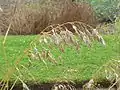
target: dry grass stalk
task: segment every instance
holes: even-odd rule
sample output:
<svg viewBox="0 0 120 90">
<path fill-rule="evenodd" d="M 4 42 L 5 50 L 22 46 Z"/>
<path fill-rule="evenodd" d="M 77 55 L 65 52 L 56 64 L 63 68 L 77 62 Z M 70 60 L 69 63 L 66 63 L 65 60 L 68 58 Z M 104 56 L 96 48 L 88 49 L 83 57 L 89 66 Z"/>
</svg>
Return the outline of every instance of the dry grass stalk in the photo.
<svg viewBox="0 0 120 90">
<path fill-rule="evenodd" d="M 114 87 L 115 85 L 117 89 L 114 90 L 119 90 L 120 88 L 120 67 L 119 69 L 120 65 L 120 60 L 112 60 L 108 62 L 107 63 L 100 67 L 101 68 L 97 70 L 95 74 L 94 74 L 92 78 L 88 83 L 84 85 L 86 89 L 87 88 L 89 87 L 90 88 L 94 88 L 92 89 L 98 88 L 97 85 L 98 83 L 96 82 L 100 82 L 99 81 L 98 76 L 100 78 L 102 76 L 103 77 L 104 76 L 103 80 L 104 79 L 105 79 L 111 83 L 111 84 L 108 89 L 108 90 L 112 90 Z M 96 77 L 97 75 L 98 77 Z"/>
<path fill-rule="evenodd" d="M 102 43 L 104 46 L 105 44 L 105 42 L 101 35 L 97 32 L 97 30 L 92 27 L 91 26 L 86 24 L 82 22 L 74 21 L 76 22 L 69 22 L 61 24 L 51 25 L 46 28 L 41 32 L 42 36 L 40 37 L 43 37 L 44 35 L 43 42 L 47 43 L 44 41 L 47 41 L 48 37 L 50 37 L 54 43 L 54 44 L 59 45 L 63 43 L 66 44 L 80 45 L 79 44 L 78 42 L 82 39 L 88 46 L 90 46 L 92 41 L 95 39 L 96 39 Z M 69 30 L 69 27 L 73 28 L 71 29 L 73 30 Z M 78 37 L 77 41 L 76 38 L 74 37 L 78 36 Z"/>
<path fill-rule="evenodd" d="M 94 90 L 95 89 L 95 85 L 93 84 L 95 84 L 93 79 L 92 78 L 89 82 L 84 85 L 83 86 L 83 90 Z"/>
<path fill-rule="evenodd" d="M 3 10 L 0 6 L 0 12 L 3 12 Z"/>
<path fill-rule="evenodd" d="M 29 49 L 27 53 L 27 54 L 30 59 L 30 63 L 31 65 L 31 61 L 34 60 L 39 60 L 43 62 L 46 66 L 47 68 L 47 64 L 45 60 L 47 60 L 55 64 L 57 64 L 57 62 L 55 58 L 54 58 L 52 53 L 50 52 L 51 51 L 44 48 L 40 51 L 40 50 L 37 49 L 37 47 L 34 47 L 34 51 L 33 49 Z"/>
</svg>

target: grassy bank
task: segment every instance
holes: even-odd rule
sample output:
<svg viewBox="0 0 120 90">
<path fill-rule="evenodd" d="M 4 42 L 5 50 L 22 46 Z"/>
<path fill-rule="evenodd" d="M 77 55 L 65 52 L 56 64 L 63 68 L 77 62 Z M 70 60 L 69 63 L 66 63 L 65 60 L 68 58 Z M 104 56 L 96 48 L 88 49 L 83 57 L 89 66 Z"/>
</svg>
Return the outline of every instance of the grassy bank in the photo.
<svg viewBox="0 0 120 90">
<path fill-rule="evenodd" d="M 47 62 L 47 67 L 49 68 L 46 68 L 45 64 L 41 61 L 33 61 L 32 59 L 32 64 L 30 65 L 28 65 L 28 59 L 26 55 L 20 62 L 18 66 L 19 71 L 16 70 L 15 74 L 13 75 L 17 75 L 17 76 L 21 74 L 20 78 L 25 81 L 33 81 L 41 82 L 64 81 L 78 81 L 87 80 L 91 78 L 92 76 L 102 65 L 110 60 L 118 58 L 120 55 L 120 37 L 117 35 L 107 35 L 109 36 L 104 36 L 107 46 L 105 47 L 98 43 L 96 43 L 90 48 L 89 48 L 83 44 L 79 52 L 75 51 L 73 48 L 69 47 L 68 46 L 65 50 L 65 53 L 62 53 L 58 51 L 53 51 L 54 55 L 57 57 L 60 53 L 63 58 L 60 61 L 58 58 L 58 64 L 56 65 L 50 62 Z M 19 59 L 20 55 L 24 55 L 23 53 L 25 49 L 29 47 L 29 43 L 37 36 L 8 36 L 7 39 L 4 49 L 3 51 L 3 49 L 2 42 L 3 38 L 1 35 L 0 40 L 0 79 L 2 79 L 6 72 L 7 68 L 11 67 L 12 65 L 14 68 L 14 62 Z M 12 80 L 14 80 L 17 78 L 14 76 L 12 76 Z M 26 66 L 24 67 L 20 66 L 22 65 Z M 5 54 L 4 52 L 5 49 Z"/>
</svg>

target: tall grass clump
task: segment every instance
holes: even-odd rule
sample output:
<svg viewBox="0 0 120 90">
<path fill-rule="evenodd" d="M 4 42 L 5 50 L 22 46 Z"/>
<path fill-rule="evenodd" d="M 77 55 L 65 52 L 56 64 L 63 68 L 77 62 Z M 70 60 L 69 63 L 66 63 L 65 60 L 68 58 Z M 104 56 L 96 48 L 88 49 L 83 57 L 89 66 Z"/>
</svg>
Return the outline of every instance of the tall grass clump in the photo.
<svg viewBox="0 0 120 90">
<path fill-rule="evenodd" d="M 103 82 L 101 80 L 105 81 L 102 83 L 107 82 L 109 82 L 110 83 L 108 89 L 109 90 L 113 90 L 111 89 L 116 87 L 117 89 L 115 90 L 119 90 L 120 88 L 120 67 L 119 69 L 120 64 L 120 60 L 118 59 L 115 60 L 111 60 L 106 63 L 98 69 L 95 73 L 96 74 L 93 74 L 92 78 L 88 83 L 83 86 L 85 90 L 88 89 L 95 89 L 96 87 L 96 89 L 101 87 L 102 86 L 97 83 L 99 82 Z"/>
<path fill-rule="evenodd" d="M 89 47 L 91 47 L 92 43 L 94 40 L 98 40 L 100 42 L 105 46 L 106 45 L 104 40 L 100 34 L 99 35 L 98 31 L 89 25 L 82 22 L 75 21 L 73 22 L 68 22 L 61 24 L 54 24 L 47 27 L 40 33 L 39 37 L 38 37 L 31 43 L 31 47 L 32 48 L 28 49 L 27 54 L 31 60 L 35 60 L 34 59 L 38 60 L 42 60 L 46 66 L 46 61 L 45 63 L 44 58 L 50 60 L 48 61 L 52 61 L 52 62 L 57 64 L 56 59 L 55 59 L 53 54 L 51 52 L 52 49 L 54 49 L 53 47 L 57 48 L 62 52 L 64 52 L 66 46 L 70 46 L 75 47 L 75 50 L 78 51 L 79 51 L 80 47 L 80 45 L 82 42 L 82 41 Z M 71 28 L 69 28 L 70 26 Z M 70 29 L 72 28 L 72 30 Z"/>
<path fill-rule="evenodd" d="M 9 24 L 10 22 L 11 24 L 11 28 L 9 32 L 9 34 L 20 35 L 37 34 L 39 34 L 43 29 L 52 24 L 59 24 L 67 22 L 78 21 L 83 22 L 90 25 L 94 27 L 96 26 L 95 19 L 93 12 L 92 7 L 87 4 L 84 3 L 78 4 L 73 3 L 71 0 L 56 0 L 58 1 L 52 0 L 50 1 L 48 0 L 44 1 L 40 1 L 35 3 L 23 3 L 23 1 L 21 6 L 18 2 L 17 4 L 16 7 L 17 5 L 16 13 L 15 13 L 13 18 L 11 14 L 13 10 L 14 9 L 8 9 L 3 11 L 5 12 L 0 13 L 0 25 L 1 31 L 2 31 L 4 35 L 6 31 Z M 9 19 L 12 17 L 12 20 Z"/>
</svg>

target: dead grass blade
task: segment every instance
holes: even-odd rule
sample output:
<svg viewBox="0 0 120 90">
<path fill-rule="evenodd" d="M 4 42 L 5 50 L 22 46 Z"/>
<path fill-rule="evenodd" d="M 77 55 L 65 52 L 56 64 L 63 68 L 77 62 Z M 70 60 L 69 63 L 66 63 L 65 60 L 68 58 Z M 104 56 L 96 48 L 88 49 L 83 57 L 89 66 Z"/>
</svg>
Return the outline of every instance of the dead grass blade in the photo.
<svg viewBox="0 0 120 90">
<path fill-rule="evenodd" d="M 4 46 L 8 33 L 11 27 L 11 23 L 10 23 L 6 33 L 3 41 L 3 46 Z"/>
<path fill-rule="evenodd" d="M 19 79 L 23 86 L 23 90 L 30 90 L 26 83 L 19 77 L 15 75 L 17 79 L 18 78 Z"/>
</svg>

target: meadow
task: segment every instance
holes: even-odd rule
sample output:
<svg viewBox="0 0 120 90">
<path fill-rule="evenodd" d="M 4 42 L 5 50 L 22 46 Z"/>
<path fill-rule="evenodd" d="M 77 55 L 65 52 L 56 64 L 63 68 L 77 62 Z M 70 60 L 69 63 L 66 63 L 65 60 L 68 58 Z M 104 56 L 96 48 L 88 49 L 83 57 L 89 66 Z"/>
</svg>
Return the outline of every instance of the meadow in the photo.
<svg viewBox="0 0 120 90">
<path fill-rule="evenodd" d="M 57 59 L 57 64 L 52 63 L 48 61 L 46 61 L 47 65 L 47 68 L 46 66 L 42 61 L 38 60 L 31 60 L 31 64 L 29 66 L 29 58 L 25 55 L 24 51 L 28 49 L 30 46 L 30 42 L 33 41 L 36 36 L 8 36 L 4 47 L 5 51 L 3 49 L 2 42 L 4 37 L 2 36 L 1 35 L 0 42 L 0 50 L 1 48 L 0 55 L 0 59 L 1 57 L 0 64 L 1 62 L 0 69 L 0 77 L 1 81 L 2 79 L 6 73 L 6 70 L 10 70 L 9 69 L 14 72 L 14 69 L 10 69 L 10 67 L 16 67 L 20 70 L 16 70 L 15 73 L 16 76 L 20 76 L 20 78 L 26 82 L 37 82 L 42 83 L 47 82 L 45 83 L 52 82 L 62 82 L 66 81 L 81 82 L 86 80 L 90 80 L 99 69 L 100 67 L 111 60 L 116 60 L 119 58 L 120 54 L 120 40 L 118 35 L 107 35 L 109 36 L 104 36 L 104 38 L 106 42 L 106 46 L 104 46 L 98 42 L 93 44 L 90 49 L 89 47 L 88 47 L 84 44 L 82 44 L 80 49 L 81 50 L 77 51 L 72 47 L 66 47 L 64 53 L 62 53 L 57 49 L 58 48 L 53 46 L 53 51 L 52 51 L 55 57 L 59 57 L 60 54 L 62 58 L 63 59 Z M 18 65 L 17 66 L 15 62 L 22 56 L 23 56 L 23 59 L 20 60 Z M 11 77 L 11 80 L 16 80 L 16 78 L 13 74 Z M 97 77 L 98 79 L 101 77 Z"/>
<path fill-rule="evenodd" d="M 109 0 L 56 0 L 30 0 L 29 2 L 20 0 L 20 1 L 13 0 L 14 2 L 8 1 L 10 2 L 6 4 L 2 2 L 0 8 L 1 8 L 0 15 L 0 90 L 22 90 L 18 87 L 27 90 L 37 90 L 41 88 L 40 90 L 80 90 L 77 88 L 92 90 L 100 88 L 111 88 L 115 87 L 120 88 L 120 26 L 120 1 L 118 0 L 112 2 Z M 36 84 L 39 87 L 35 87 Z M 43 86 L 39 85 L 43 84 Z M 17 87 L 16 89 L 13 87 Z"/>
</svg>

